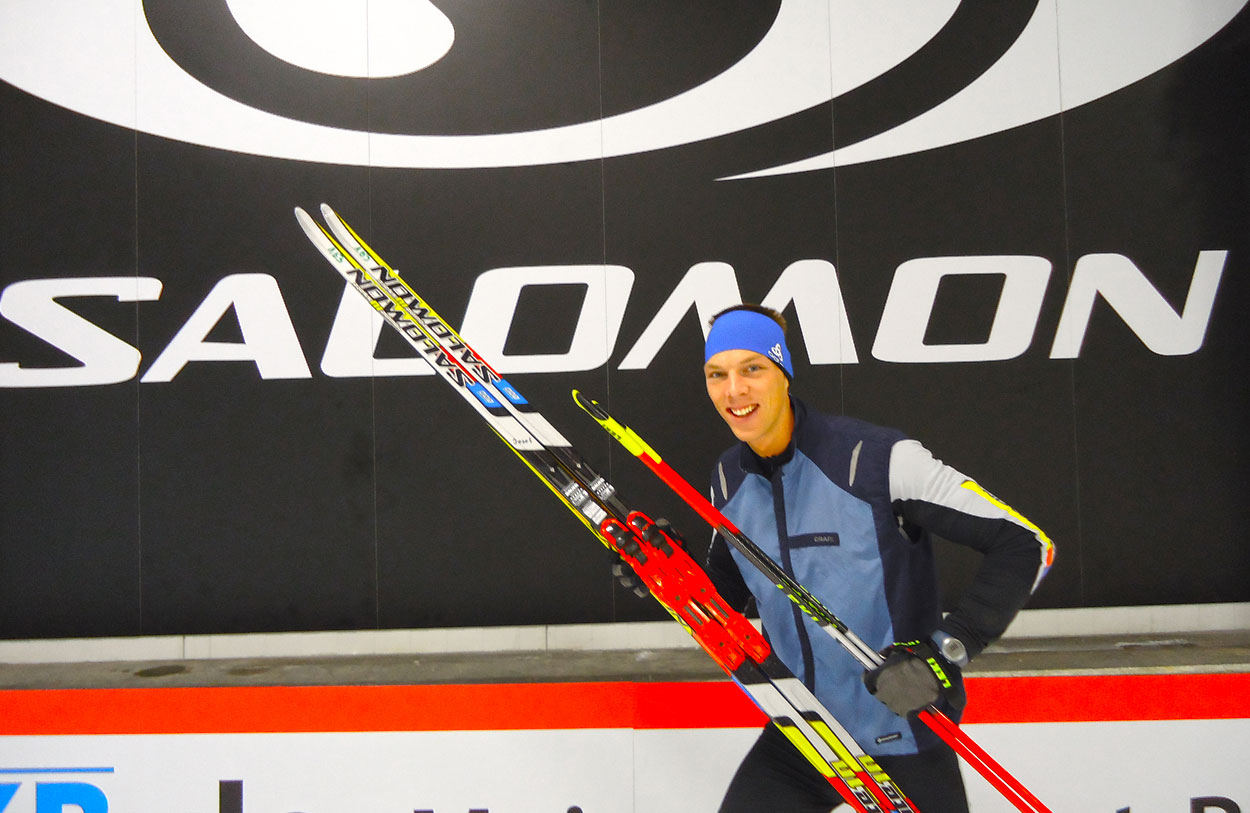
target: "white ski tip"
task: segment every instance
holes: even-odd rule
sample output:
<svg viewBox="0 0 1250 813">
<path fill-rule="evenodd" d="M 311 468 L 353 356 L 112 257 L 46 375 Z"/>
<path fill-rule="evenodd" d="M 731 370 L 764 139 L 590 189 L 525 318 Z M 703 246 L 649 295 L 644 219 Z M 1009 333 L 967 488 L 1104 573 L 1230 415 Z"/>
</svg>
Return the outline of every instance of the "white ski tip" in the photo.
<svg viewBox="0 0 1250 813">
<path fill-rule="evenodd" d="M 294 208 L 294 213 L 298 223 L 305 232 L 311 236 L 320 231 L 312 217 L 302 208 L 298 206 Z"/>
</svg>

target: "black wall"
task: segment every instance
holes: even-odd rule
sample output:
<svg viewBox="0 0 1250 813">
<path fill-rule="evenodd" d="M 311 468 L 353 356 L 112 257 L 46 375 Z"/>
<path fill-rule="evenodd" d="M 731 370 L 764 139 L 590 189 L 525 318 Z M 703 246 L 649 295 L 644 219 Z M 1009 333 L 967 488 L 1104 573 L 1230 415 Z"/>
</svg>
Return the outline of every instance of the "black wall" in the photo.
<svg viewBox="0 0 1250 813">
<path fill-rule="evenodd" d="M 1066 607 L 1250 600 L 1247 476 L 1247 259 L 1250 254 L 1250 13 L 1243 11 L 1187 52 L 1082 105 L 908 154 L 766 177 L 725 179 L 850 146 L 918 118 L 974 84 L 1022 37 L 1039 4 L 966 3 L 913 55 L 837 97 L 736 131 L 635 152 L 517 166 L 388 165 L 379 140 L 357 161 L 310 158 L 299 138 L 283 142 L 291 155 L 251 153 L 232 119 L 209 127 L 211 146 L 146 123 L 166 102 L 133 75 L 93 75 L 102 86 L 135 88 L 137 119 L 114 124 L 45 99 L 10 67 L 0 88 L 0 290 L 0 638 L 587 622 L 661 618 L 658 608 L 617 591 L 607 573 L 607 554 L 439 379 L 425 375 L 332 376 L 321 367 L 344 287 L 305 240 L 290 211 L 328 201 L 455 324 L 490 298 L 474 281 L 497 268 L 538 280 L 543 266 L 624 266 L 634 279 L 607 364 L 509 376 L 637 507 L 672 518 L 699 550 L 707 543 L 700 522 L 570 403 L 574 386 L 602 400 L 698 485 L 731 437 L 707 406 L 700 381 L 702 331 L 692 305 L 644 369 L 620 368 L 687 272 L 705 262 L 730 266 L 743 299 L 762 300 L 794 262 L 823 261 L 826 294 L 835 268 L 857 360 L 811 362 L 805 343 L 839 314 L 832 299 L 808 292 L 788 307 L 799 394 L 814 405 L 903 428 L 1043 527 L 1058 544 L 1058 563 L 1030 606 Z M 583 2 L 500 9 L 496 3 L 438 2 L 457 32 L 447 57 L 411 77 L 359 79 L 321 75 L 272 58 L 237 29 L 223 1 L 192 11 L 150 0 L 139 10 L 168 59 L 220 96 L 300 122 L 379 133 L 463 136 L 539 130 L 627 114 L 718 78 L 763 39 L 779 14 L 778 4 L 706 2 L 675 12 Z M 883 360 L 882 317 L 900 266 L 933 274 L 934 258 L 954 258 L 932 305 L 923 348 L 972 345 L 970 361 Z M 503 350 L 507 357 L 568 353 L 586 286 L 533 284 L 523 288 Z M 1032 334 L 1012 357 L 987 359 L 996 314 L 1029 325 L 1030 309 L 1005 306 L 1031 256 L 1048 272 Z M 1052 353 L 1074 272 L 1109 280 L 1120 268 L 1123 294 L 1098 296 L 1077 353 Z M 944 586 L 954 597 L 975 560 L 953 546 L 941 547 Z M 1200 267 L 1219 276 L 1210 307 L 1189 291 Z M 411 355 L 388 331 L 374 352 L 383 365 Z M 139 351 L 138 368 L 127 372 L 122 346 L 89 330 L 83 319 Z M 109 383 L 81 383 L 72 370 L 118 370 Z M 48 31 L 6 9 L 6 29 Z M 160 355 L 192 359 L 162 372 Z M 82 318 L 55 320 L 53 301 Z M 1193 18 L 1210 17 L 1210 4 L 1193 2 Z M 140 291 L 117 298 L 123 277 Z M 1138 301 L 1147 317 L 1120 314 Z"/>
</svg>

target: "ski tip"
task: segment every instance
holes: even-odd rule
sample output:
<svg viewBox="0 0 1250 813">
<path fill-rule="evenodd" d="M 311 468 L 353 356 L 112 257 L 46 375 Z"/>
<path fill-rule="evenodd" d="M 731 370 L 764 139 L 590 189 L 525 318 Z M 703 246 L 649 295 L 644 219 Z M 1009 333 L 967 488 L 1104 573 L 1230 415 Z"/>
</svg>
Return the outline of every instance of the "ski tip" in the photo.
<svg viewBox="0 0 1250 813">
<path fill-rule="evenodd" d="M 297 222 L 308 237 L 316 244 L 320 236 L 322 230 L 316 222 L 303 208 L 296 206 L 294 212 Z"/>
<path fill-rule="evenodd" d="M 572 393 L 575 402 L 585 411 L 598 421 L 604 421 L 610 418 L 608 414 L 597 402 L 581 393 L 580 390 L 574 389 Z"/>
<path fill-rule="evenodd" d="M 647 455 L 657 463 L 663 459 L 644 441 L 631 429 L 614 418 L 597 402 L 575 389 L 572 392 L 575 402 L 604 428 L 607 432 L 621 443 L 630 453 L 640 457 Z"/>
<path fill-rule="evenodd" d="M 328 203 L 322 202 L 319 207 L 322 214 L 327 220 L 339 219 L 334 210 L 330 207 Z"/>
</svg>

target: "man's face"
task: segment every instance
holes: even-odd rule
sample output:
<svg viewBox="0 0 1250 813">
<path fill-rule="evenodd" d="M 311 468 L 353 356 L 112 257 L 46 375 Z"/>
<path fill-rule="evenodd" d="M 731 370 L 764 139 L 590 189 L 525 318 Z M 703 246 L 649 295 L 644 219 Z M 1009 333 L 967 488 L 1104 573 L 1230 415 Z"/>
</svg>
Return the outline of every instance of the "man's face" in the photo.
<svg viewBox="0 0 1250 813">
<path fill-rule="evenodd" d="M 768 457 L 780 454 L 788 445 L 793 427 L 788 395 L 789 381 L 781 369 L 762 355 L 753 351 L 736 349 L 719 352 L 704 365 L 705 379 L 709 397 L 736 437 L 749 445 L 759 456 Z"/>
</svg>

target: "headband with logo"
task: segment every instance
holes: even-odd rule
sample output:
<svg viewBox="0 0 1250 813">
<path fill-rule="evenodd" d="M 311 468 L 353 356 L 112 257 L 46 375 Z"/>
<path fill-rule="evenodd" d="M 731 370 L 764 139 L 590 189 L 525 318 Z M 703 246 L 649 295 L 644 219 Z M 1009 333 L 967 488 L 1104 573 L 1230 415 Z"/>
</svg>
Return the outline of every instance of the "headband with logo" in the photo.
<svg viewBox="0 0 1250 813">
<path fill-rule="evenodd" d="M 759 353 L 774 362 L 792 378 L 793 372 L 790 355 L 781 326 L 767 315 L 749 310 L 734 310 L 723 314 L 712 323 L 705 345 L 705 363 L 718 353 L 732 349 L 748 350 Z"/>
</svg>

